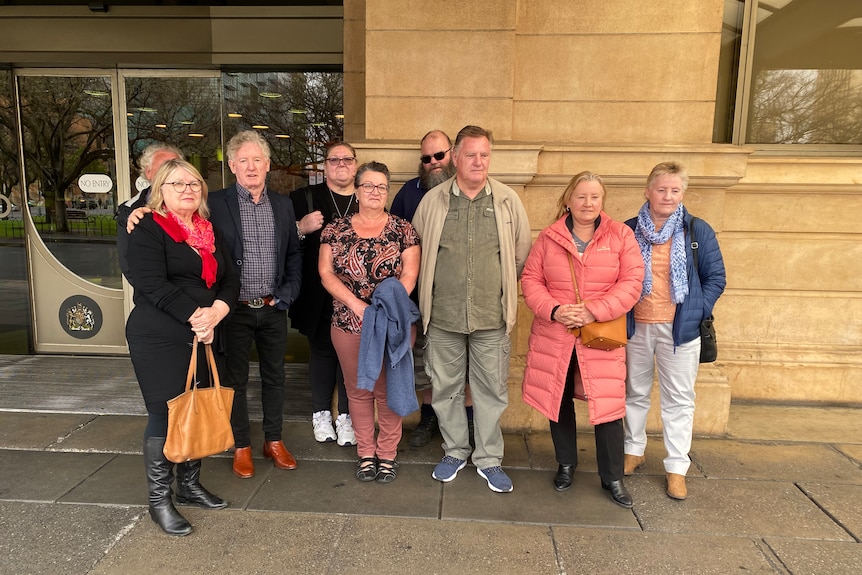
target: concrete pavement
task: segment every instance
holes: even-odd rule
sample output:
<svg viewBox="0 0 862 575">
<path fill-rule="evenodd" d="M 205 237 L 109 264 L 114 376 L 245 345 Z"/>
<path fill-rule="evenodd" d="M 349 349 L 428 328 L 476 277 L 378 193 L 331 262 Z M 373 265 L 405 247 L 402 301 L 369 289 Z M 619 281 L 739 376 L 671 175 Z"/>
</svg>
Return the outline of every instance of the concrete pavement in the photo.
<svg viewBox="0 0 862 575">
<path fill-rule="evenodd" d="M 400 474 L 392 485 L 359 483 L 354 477 L 355 449 L 314 442 L 309 417 L 287 416 L 284 441 L 300 463 L 295 471 L 276 470 L 260 453 L 262 438 L 258 429 L 252 438 L 257 474 L 245 481 L 231 475 L 229 454 L 205 460 L 202 483 L 231 504 L 221 512 L 180 507 L 196 529 L 188 538 L 165 537 L 148 517 L 140 442 L 146 418 L 133 411 L 140 398 L 121 372 L 121 359 L 0 355 L 0 531 L 0 573 L 102 574 L 415 573 L 788 573 L 845 574 L 862 572 L 862 409 L 732 405 L 729 437 L 694 439 L 686 502 L 665 497 L 661 439 L 651 437 L 645 466 L 626 480 L 636 502 L 632 511 L 617 507 L 599 487 L 592 434 L 579 436 L 581 459 L 572 490 L 558 494 L 550 485 L 556 467 L 549 433 L 507 434 L 504 466 L 516 485 L 512 494 L 493 494 L 470 464 L 448 485 L 432 480 L 431 470 L 442 454 L 438 437 L 423 449 L 408 448 L 405 437 L 399 450 Z"/>
</svg>

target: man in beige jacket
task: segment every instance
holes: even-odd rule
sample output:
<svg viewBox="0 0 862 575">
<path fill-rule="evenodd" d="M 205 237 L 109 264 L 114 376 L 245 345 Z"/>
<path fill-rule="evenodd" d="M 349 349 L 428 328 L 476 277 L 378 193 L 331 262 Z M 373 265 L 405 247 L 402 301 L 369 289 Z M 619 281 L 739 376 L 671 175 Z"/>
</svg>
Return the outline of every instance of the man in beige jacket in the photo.
<svg viewBox="0 0 862 575">
<path fill-rule="evenodd" d="M 517 283 L 531 246 L 531 231 L 523 204 L 514 190 L 488 176 L 492 142 L 492 132 L 476 126 L 466 126 L 457 136 L 453 152 L 456 176 L 427 192 L 414 215 L 413 224 L 423 241 L 419 283 L 420 308 L 427 340 L 425 362 L 433 387 L 432 405 L 439 419 L 445 455 L 432 474 L 438 481 L 449 482 L 463 469 L 471 452 L 464 400 L 465 383 L 468 373 L 473 398 L 476 448 L 472 452 L 472 461 L 493 492 L 511 492 L 512 482 L 501 467 L 504 449 L 500 418 L 508 403 L 509 334 L 515 323 L 517 310 Z"/>
</svg>

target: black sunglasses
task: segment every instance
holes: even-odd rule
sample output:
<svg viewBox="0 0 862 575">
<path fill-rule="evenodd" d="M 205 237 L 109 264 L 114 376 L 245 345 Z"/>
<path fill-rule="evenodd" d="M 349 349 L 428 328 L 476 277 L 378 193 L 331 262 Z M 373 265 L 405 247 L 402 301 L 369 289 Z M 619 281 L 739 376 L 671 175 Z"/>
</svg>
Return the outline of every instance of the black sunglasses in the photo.
<svg viewBox="0 0 862 575">
<path fill-rule="evenodd" d="M 448 150 L 438 152 L 432 155 L 424 155 L 420 156 L 420 159 L 423 164 L 431 164 L 432 158 L 438 161 L 442 161 L 445 156 L 452 148 L 446 149 Z"/>
</svg>

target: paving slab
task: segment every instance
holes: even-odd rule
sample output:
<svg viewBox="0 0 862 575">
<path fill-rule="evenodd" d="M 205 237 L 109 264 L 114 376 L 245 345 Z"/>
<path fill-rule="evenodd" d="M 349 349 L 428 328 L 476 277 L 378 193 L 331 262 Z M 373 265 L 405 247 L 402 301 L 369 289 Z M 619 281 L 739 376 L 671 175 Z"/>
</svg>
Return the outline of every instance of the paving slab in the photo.
<svg viewBox="0 0 862 575">
<path fill-rule="evenodd" d="M 860 409 L 831 407 L 808 407 L 743 404 L 733 403 L 730 410 L 728 425 L 728 434 L 730 438 L 745 439 L 832 443 L 862 444 L 862 436 L 859 432 Z M 828 425 L 823 424 L 828 420 Z"/>
<path fill-rule="evenodd" d="M 494 493 L 487 486 L 487 482 L 477 474 L 475 467 L 467 465 L 452 482 L 444 484 L 442 519 L 472 519 L 484 521 L 595 526 L 629 529 L 640 529 L 632 512 L 617 505 L 611 501 L 606 491 L 601 490 L 599 477 L 594 474 L 579 472 L 574 473 L 572 488 L 562 494 L 552 488 L 553 472 L 505 469 L 513 482 L 514 490 L 509 493 Z"/>
<path fill-rule="evenodd" d="M 835 519 L 838 523 L 858 540 L 862 541 L 862 495 L 862 486 L 836 483 L 801 483 L 800 488 L 820 506 Z"/>
<path fill-rule="evenodd" d="M 112 454 L 59 453 L 34 451 L 0 450 L 0 499 L 10 500 L 55 501 L 95 472 L 116 456 Z"/>
<path fill-rule="evenodd" d="M 862 484 L 862 469 L 828 444 L 785 444 L 773 442 L 763 443 L 743 442 L 732 440 L 716 440 L 694 439 L 692 445 L 691 456 L 701 471 L 709 478 L 741 478 L 788 481 L 803 481 L 848 482 Z"/>
<path fill-rule="evenodd" d="M 856 543 L 775 538 L 771 537 L 764 540 L 788 571 L 794 575 L 844 575 L 862 572 L 862 544 Z"/>
<path fill-rule="evenodd" d="M 89 573 L 91 568 L 109 552 L 116 540 L 138 523 L 142 517 L 142 509 L 114 508 L 83 505 L 64 505 L 33 503 L 0 502 L 0 530 L 4 535 L 0 539 L 0 573 L 13 574 L 49 575 L 68 574 L 80 575 Z"/>
<path fill-rule="evenodd" d="M 126 575 L 133 574 L 188 575 L 194 573 L 218 575 L 289 573 L 323 573 L 340 571 L 329 566 L 346 520 L 341 516 L 277 513 L 230 510 L 208 511 L 195 508 L 183 508 L 183 513 L 193 525 L 194 531 L 186 537 L 168 537 L 147 517 L 121 539 L 111 551 L 87 574 L 92 575 Z"/>
<path fill-rule="evenodd" d="M 397 479 L 389 484 L 358 481 L 355 476 L 356 467 L 354 463 L 302 461 L 296 470 L 273 472 L 263 484 L 249 505 L 249 509 L 284 511 L 427 517 L 437 518 L 441 493 L 439 483 L 430 478 L 432 467 L 425 465 L 401 465 Z"/>
<path fill-rule="evenodd" d="M 525 574 L 548 575 L 561 573 L 557 565 L 553 544 L 548 526 L 493 524 L 472 522 L 370 517 L 350 517 L 340 536 L 338 546 L 332 558 L 332 572 L 350 575 L 366 575 L 372 573 L 437 574 Z"/>
<path fill-rule="evenodd" d="M 554 539 L 561 561 L 561 573 L 586 573 L 596 575 L 688 573 L 724 575 L 730 573 L 740 573 L 774 575 L 777 571 L 759 541 L 747 538 L 654 533 L 637 533 L 600 529 L 589 529 L 555 526 L 553 530 Z"/>
<path fill-rule="evenodd" d="M 813 502 L 793 483 L 764 481 L 687 478 L 688 498 L 683 501 L 674 500 L 666 496 L 664 477 L 632 476 L 625 481 L 633 495 L 635 511 L 644 531 L 718 535 L 725 536 L 778 536 L 833 540 L 851 540 L 850 536 Z"/>
<path fill-rule="evenodd" d="M 851 458 L 856 465 L 862 467 L 862 445 L 844 444 L 840 444 L 833 446 L 847 456 Z"/>
<path fill-rule="evenodd" d="M 0 448 L 9 449 L 44 449 L 56 442 L 66 437 L 74 431 L 93 420 L 96 416 L 84 414 L 49 414 L 21 412 L 0 411 Z"/>
<path fill-rule="evenodd" d="M 94 418 L 62 439 L 57 441 L 51 445 L 51 449 L 61 451 L 106 452 L 138 454 L 142 453 L 143 434 L 147 424 L 147 418 L 143 416 L 129 416 L 101 415 Z"/>
</svg>

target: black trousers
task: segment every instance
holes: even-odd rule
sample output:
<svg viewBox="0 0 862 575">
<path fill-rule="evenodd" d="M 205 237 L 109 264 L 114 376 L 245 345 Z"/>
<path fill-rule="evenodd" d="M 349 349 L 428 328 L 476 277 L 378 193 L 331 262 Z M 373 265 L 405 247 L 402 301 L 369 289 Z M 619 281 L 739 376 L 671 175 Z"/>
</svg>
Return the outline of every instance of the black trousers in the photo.
<svg viewBox="0 0 862 575">
<path fill-rule="evenodd" d="M 550 421 L 550 429 L 557 462 L 562 465 L 572 465 L 576 467 L 578 462 L 576 425 L 574 403 L 574 387 L 575 373 L 578 368 L 576 353 L 573 351 L 568 370 L 557 422 Z M 598 425 L 594 427 L 598 470 L 601 480 L 605 483 L 624 479 L 624 437 L 623 418 Z"/>
<path fill-rule="evenodd" d="M 310 355 L 309 360 L 309 379 L 311 387 L 313 413 L 314 412 L 331 410 L 334 391 L 338 389 L 338 414 L 349 414 L 349 405 L 343 375 L 336 351 L 331 340 L 330 319 L 321 319 L 321 323 L 326 325 L 319 325 L 313 336 L 309 338 Z"/>
<path fill-rule="evenodd" d="M 249 373 L 249 355 L 253 342 L 257 348 L 262 389 L 261 394 L 263 417 L 263 430 L 266 441 L 281 440 L 282 434 L 285 389 L 284 360 L 287 343 L 287 313 L 269 305 L 256 309 L 240 304 L 235 309 L 225 325 L 226 349 L 227 353 L 225 385 L 232 387 L 235 391 L 231 420 L 236 447 L 240 448 L 250 446 L 250 426 L 248 412 L 247 392 Z"/>
</svg>

